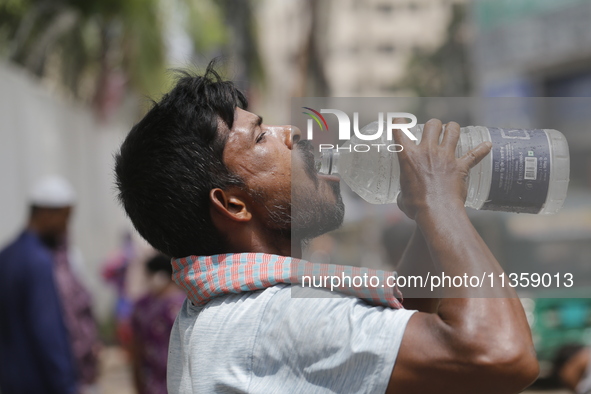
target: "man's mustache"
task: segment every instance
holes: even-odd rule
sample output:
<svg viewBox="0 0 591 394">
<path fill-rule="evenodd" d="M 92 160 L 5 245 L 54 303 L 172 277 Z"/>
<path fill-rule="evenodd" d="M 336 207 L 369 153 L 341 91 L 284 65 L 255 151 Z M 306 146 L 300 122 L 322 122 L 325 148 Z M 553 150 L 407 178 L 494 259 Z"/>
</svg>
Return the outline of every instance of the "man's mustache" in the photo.
<svg viewBox="0 0 591 394">
<path fill-rule="evenodd" d="M 318 181 L 317 173 L 315 165 L 314 151 L 314 147 L 310 140 L 301 140 L 296 143 L 296 149 L 300 151 L 304 162 L 305 170 L 308 175 L 314 182 L 317 187 Z"/>
</svg>

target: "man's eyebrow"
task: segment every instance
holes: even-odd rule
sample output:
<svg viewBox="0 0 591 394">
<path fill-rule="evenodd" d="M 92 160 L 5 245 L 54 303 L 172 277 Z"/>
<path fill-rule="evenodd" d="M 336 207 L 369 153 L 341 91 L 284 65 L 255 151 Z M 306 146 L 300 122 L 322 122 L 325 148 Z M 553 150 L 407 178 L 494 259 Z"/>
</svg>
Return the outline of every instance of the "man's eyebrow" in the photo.
<svg viewBox="0 0 591 394">
<path fill-rule="evenodd" d="M 260 126 L 263 122 L 263 118 L 261 116 L 257 116 L 257 120 L 256 118 L 252 123 L 252 125 L 256 127 Z"/>
<path fill-rule="evenodd" d="M 250 130 L 251 135 L 253 135 L 254 136 L 256 132 L 256 128 L 260 126 L 262 123 L 263 122 L 263 118 L 262 117 L 257 115 L 257 118 L 255 119 L 251 122 Z"/>
</svg>

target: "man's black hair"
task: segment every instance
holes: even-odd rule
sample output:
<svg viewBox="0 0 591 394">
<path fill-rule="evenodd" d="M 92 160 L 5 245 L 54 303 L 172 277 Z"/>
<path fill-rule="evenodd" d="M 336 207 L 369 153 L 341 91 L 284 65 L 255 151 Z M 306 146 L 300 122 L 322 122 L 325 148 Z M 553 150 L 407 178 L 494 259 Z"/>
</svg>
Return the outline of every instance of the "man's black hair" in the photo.
<svg viewBox="0 0 591 394">
<path fill-rule="evenodd" d="M 115 173 L 119 199 L 138 232 L 154 247 L 168 256 L 209 255 L 223 253 L 225 242 L 212 223 L 208 196 L 211 189 L 232 186 L 243 187 L 243 181 L 227 169 L 222 158 L 227 135 L 221 135 L 218 130 L 220 123 L 232 129 L 236 107 L 247 109 L 247 98 L 229 81 L 223 81 L 210 62 L 203 77 L 181 70 L 176 86 L 148 111 L 142 120 L 132 128 L 116 156 Z"/>
</svg>

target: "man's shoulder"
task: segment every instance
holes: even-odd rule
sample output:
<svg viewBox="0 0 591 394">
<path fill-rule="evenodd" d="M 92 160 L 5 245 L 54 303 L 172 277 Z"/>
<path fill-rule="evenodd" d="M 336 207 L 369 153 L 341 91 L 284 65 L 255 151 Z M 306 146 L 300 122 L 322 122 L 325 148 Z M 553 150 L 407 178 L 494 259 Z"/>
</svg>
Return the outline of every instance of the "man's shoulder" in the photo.
<svg viewBox="0 0 591 394">
<path fill-rule="evenodd" d="M 261 290 L 224 295 L 215 298 L 203 306 L 195 306 L 188 299 L 181 309 L 180 317 L 192 319 L 196 318 L 203 314 L 207 315 L 228 314 L 237 318 L 243 318 L 251 314 L 256 310 L 278 317 L 283 316 L 288 317 L 291 312 L 298 312 L 298 319 L 326 313 L 332 314 L 355 310 L 363 312 L 382 314 L 392 314 L 398 312 L 398 310 L 368 304 L 364 300 L 351 296 L 321 288 L 303 287 L 299 285 L 279 284 Z M 400 310 L 400 315 L 410 311 Z"/>
<path fill-rule="evenodd" d="M 312 337 L 319 341 L 327 341 L 330 335 L 341 333 L 346 336 L 353 329 L 362 332 L 372 332 L 378 327 L 390 327 L 382 332 L 398 331 L 402 332 L 414 311 L 401 309 L 397 310 L 379 306 L 373 306 L 358 298 L 320 288 L 305 288 L 298 285 L 279 284 L 262 290 L 228 295 L 215 298 L 204 306 L 195 306 L 188 299 L 182 307 L 177 318 L 177 325 L 182 330 L 192 330 L 200 335 L 204 332 L 212 333 L 223 328 L 223 334 L 216 333 L 215 336 L 225 335 L 230 338 L 238 333 L 243 336 L 285 338 L 304 344 Z M 332 326 L 331 330 L 325 329 Z"/>
<path fill-rule="evenodd" d="M 40 269 L 46 268 L 51 269 L 52 257 L 50 251 L 41 245 L 39 240 L 35 235 L 25 231 L 7 245 L 0 252 L 0 261 L 3 261 L 3 264 L 11 264 L 21 269 L 42 268 Z"/>
<path fill-rule="evenodd" d="M 242 310 L 255 309 L 269 311 L 279 310 L 286 311 L 296 310 L 300 311 L 305 310 L 317 311 L 326 308 L 334 308 L 339 305 L 358 305 L 370 308 L 363 300 L 321 288 L 302 287 L 298 285 L 278 284 L 261 290 L 228 294 L 214 298 L 203 306 L 196 306 L 189 301 L 185 303 L 181 311 L 184 318 L 196 318 L 202 314 L 208 314 L 229 313 L 234 315 L 236 310 Z M 237 317 L 244 314 L 240 313 Z"/>
<path fill-rule="evenodd" d="M 309 288 L 296 285 L 281 288 L 268 300 L 265 311 L 262 317 L 261 332 L 279 331 L 292 332 L 292 339 L 300 338 L 304 343 L 311 337 L 332 335 L 343 330 L 343 335 L 352 329 L 359 330 L 371 330 L 379 326 L 395 326 L 399 324 L 402 331 L 409 317 L 415 312 L 402 309 L 398 310 L 380 306 L 371 305 L 359 298 L 319 288 Z M 325 329 L 331 326 L 331 330 Z"/>
<path fill-rule="evenodd" d="M 351 384 L 361 385 L 354 392 L 368 392 L 367 387 L 377 387 L 372 392 L 384 392 L 394 363 L 405 326 L 412 312 L 372 306 L 357 298 L 333 293 L 327 290 L 281 284 L 261 290 L 217 297 L 204 306 L 196 306 L 186 299 L 172 331 L 169 367 L 169 388 L 173 392 L 190 392 L 190 388 L 198 387 L 204 392 L 211 392 L 213 386 L 241 387 L 248 392 L 272 392 L 279 387 L 292 387 L 294 392 L 342 392 Z M 190 365 L 202 365 L 201 360 L 217 359 L 212 363 L 198 370 L 191 370 Z M 308 379 L 301 376 L 313 370 L 318 370 Z M 234 371 L 232 377 L 224 373 L 229 367 Z M 327 384 L 336 389 L 332 390 L 325 389 Z"/>
</svg>

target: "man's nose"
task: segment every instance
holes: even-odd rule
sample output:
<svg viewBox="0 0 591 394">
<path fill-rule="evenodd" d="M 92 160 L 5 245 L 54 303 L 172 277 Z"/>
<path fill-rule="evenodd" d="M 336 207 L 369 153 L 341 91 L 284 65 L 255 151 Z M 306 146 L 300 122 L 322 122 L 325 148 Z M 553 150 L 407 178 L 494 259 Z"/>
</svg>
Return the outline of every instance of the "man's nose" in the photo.
<svg viewBox="0 0 591 394">
<path fill-rule="evenodd" d="M 289 125 L 283 127 L 285 137 L 285 141 L 286 147 L 287 145 L 289 149 L 292 149 L 293 145 L 300 141 L 301 137 L 301 130 L 297 127 Z"/>
</svg>

